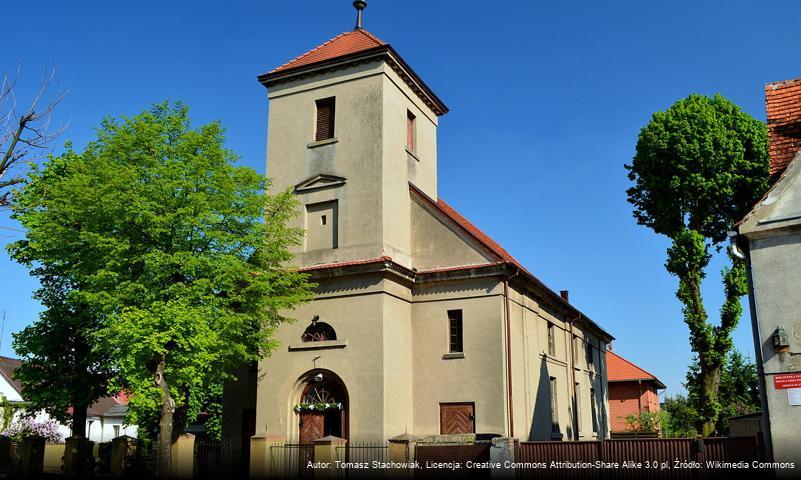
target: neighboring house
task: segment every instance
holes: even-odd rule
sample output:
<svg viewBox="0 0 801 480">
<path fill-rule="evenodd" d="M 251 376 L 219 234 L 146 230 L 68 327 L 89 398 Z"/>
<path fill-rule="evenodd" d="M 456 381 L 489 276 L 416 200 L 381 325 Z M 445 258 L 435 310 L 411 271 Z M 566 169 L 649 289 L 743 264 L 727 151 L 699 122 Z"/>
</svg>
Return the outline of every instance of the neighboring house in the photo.
<svg viewBox="0 0 801 480">
<path fill-rule="evenodd" d="M 286 313 L 297 321 L 279 326 L 274 337 L 281 345 L 254 370 L 241 372 L 238 390 L 229 385 L 224 398 L 224 435 L 238 447 L 253 433 L 305 444 L 328 434 L 359 441 L 380 441 L 406 432 L 419 436 L 468 433 L 491 433 L 531 440 L 590 440 L 609 437 L 605 351 L 613 337 L 568 301 L 568 295 L 548 288 L 504 249 L 437 196 L 437 124 L 448 109 L 391 46 L 362 28 L 355 28 L 258 78 L 269 91 L 268 172 L 276 191 L 293 188 L 302 207 L 292 226 L 306 229 L 304 244 L 295 250 L 294 263 L 318 284 L 315 300 Z M 522 221 L 533 221 L 529 205 L 508 205 Z"/>
<path fill-rule="evenodd" d="M 135 437 L 137 433 L 137 426 L 124 425 L 123 421 L 127 411 L 127 399 L 123 394 L 116 397 L 104 397 L 100 399 L 88 409 L 87 424 L 87 436 L 90 441 L 101 442 L 109 441 L 117 436 L 126 435 Z M 18 359 L 0 356 L 0 396 L 4 397 L 13 405 L 19 408 L 15 418 L 22 414 L 22 410 L 27 407 L 28 403 L 25 399 L 21 384 L 13 378 L 13 372 L 23 363 Z M 71 428 L 63 424 L 59 424 L 58 430 L 65 439 L 71 435 Z M 43 412 L 38 412 L 35 418 L 36 422 L 43 422 L 53 420 L 49 415 Z"/>
<path fill-rule="evenodd" d="M 609 392 L 609 408 L 611 420 L 611 435 L 631 433 L 631 426 L 626 422 L 626 418 L 630 415 L 638 416 L 641 412 L 650 412 L 654 413 L 660 410 L 659 390 L 666 389 L 665 385 L 655 376 L 608 349 L 606 353 L 607 376 Z"/>
<path fill-rule="evenodd" d="M 734 253 L 746 257 L 749 269 L 749 292 L 752 322 L 762 398 L 763 426 L 767 447 L 772 450 L 774 461 L 801 463 L 801 333 L 801 79 L 791 80 L 767 84 L 765 88 L 767 117 L 770 142 L 770 169 L 774 182 L 770 190 L 737 226 L 738 237 Z"/>
</svg>

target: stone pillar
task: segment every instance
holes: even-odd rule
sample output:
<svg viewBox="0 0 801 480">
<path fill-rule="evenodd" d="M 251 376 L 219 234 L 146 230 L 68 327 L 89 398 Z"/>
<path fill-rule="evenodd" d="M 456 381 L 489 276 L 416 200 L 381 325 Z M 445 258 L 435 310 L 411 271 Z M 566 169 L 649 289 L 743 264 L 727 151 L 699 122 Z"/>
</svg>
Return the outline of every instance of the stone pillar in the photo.
<svg viewBox="0 0 801 480">
<path fill-rule="evenodd" d="M 120 436 L 112 440 L 110 467 L 110 474 L 112 478 L 122 478 L 125 474 L 127 465 L 126 464 L 126 457 L 135 455 L 136 451 L 137 440 L 129 436 Z"/>
<path fill-rule="evenodd" d="M 515 460 L 515 439 L 508 437 L 499 437 L 491 439 L 490 458 L 491 463 L 500 465 L 500 468 L 491 468 L 491 479 L 515 479 L 515 469 L 513 468 L 504 466 L 504 463 L 513 464 Z"/>
<path fill-rule="evenodd" d="M 337 447 L 343 447 L 348 442 L 345 439 L 332 436 L 327 436 L 314 441 L 314 460 L 315 464 L 320 465 L 320 468 L 315 469 L 314 476 L 317 479 L 333 479 L 338 477 L 340 473 L 344 474 L 345 470 L 336 467 L 335 460 L 344 461 L 344 453 L 337 452 Z M 327 465 L 328 468 L 323 467 Z"/>
<path fill-rule="evenodd" d="M 41 476 L 43 469 L 45 441 L 44 437 L 25 437 L 22 442 L 22 447 L 21 464 L 23 477 L 36 477 Z"/>
<path fill-rule="evenodd" d="M 415 455 L 414 449 L 417 443 L 418 437 L 405 433 L 389 439 L 388 454 L 388 461 L 391 463 L 406 465 L 406 467 L 396 468 L 392 468 L 389 473 L 394 478 L 412 477 L 415 469 L 413 468 Z"/>
<path fill-rule="evenodd" d="M 171 474 L 173 478 L 180 479 L 192 479 L 194 472 L 194 450 L 195 436 L 190 433 L 184 433 L 178 437 L 172 446 L 171 453 Z"/>
<path fill-rule="evenodd" d="M 0 472 L 5 473 L 10 473 L 12 468 L 11 451 L 11 441 L 10 437 L 4 436 L 0 436 Z"/>
<path fill-rule="evenodd" d="M 66 439 L 65 444 L 65 449 L 63 462 L 64 468 L 64 475 L 68 477 L 73 476 L 78 477 L 82 477 L 92 473 L 87 471 L 88 469 L 91 452 L 89 446 L 88 439 L 82 436 L 71 436 Z"/>
<path fill-rule="evenodd" d="M 271 456 L 271 449 L 274 445 L 279 447 L 284 445 L 285 439 L 282 437 L 263 435 L 257 435 L 250 438 L 250 459 L 249 470 L 251 479 L 260 479 L 274 477 L 280 477 L 280 469 L 281 465 Z"/>
</svg>

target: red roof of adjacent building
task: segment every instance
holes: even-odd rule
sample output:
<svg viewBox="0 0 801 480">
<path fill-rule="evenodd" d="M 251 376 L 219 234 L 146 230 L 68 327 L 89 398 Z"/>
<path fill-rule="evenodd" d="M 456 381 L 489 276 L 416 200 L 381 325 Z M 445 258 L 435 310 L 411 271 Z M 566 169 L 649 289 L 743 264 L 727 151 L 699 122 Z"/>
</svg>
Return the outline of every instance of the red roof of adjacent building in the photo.
<svg viewBox="0 0 801 480">
<path fill-rule="evenodd" d="M 606 353 L 607 375 L 608 382 L 627 381 L 652 381 L 656 383 L 658 388 L 666 388 L 664 384 L 653 375 L 645 370 L 641 368 L 608 349 Z"/>
<path fill-rule="evenodd" d="M 801 78 L 769 83 L 765 87 L 767 122 L 770 141 L 770 174 L 775 177 L 780 175 L 801 148 Z"/>
<path fill-rule="evenodd" d="M 387 44 L 369 32 L 363 29 L 356 29 L 356 30 L 345 32 L 341 34 L 269 72 L 271 74 L 295 68 L 329 60 L 339 57 L 364 51 Z"/>
</svg>

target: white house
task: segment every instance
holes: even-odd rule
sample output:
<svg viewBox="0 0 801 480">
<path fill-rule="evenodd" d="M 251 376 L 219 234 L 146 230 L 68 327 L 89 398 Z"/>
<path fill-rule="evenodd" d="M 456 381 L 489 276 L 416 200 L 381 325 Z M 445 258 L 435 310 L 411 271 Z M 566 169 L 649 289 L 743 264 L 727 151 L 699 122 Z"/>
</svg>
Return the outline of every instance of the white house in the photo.
<svg viewBox="0 0 801 480">
<path fill-rule="evenodd" d="M 87 436 L 91 442 L 107 442 L 118 436 L 126 435 L 136 437 L 138 427 L 124 424 L 124 418 L 127 412 L 127 399 L 123 394 L 115 397 L 103 397 L 90 406 L 87 413 Z M 21 360 L 13 358 L 0 356 L 0 396 L 4 397 L 10 404 L 19 407 L 14 416 L 14 420 L 19 418 L 27 404 L 21 384 L 13 378 L 13 372 L 22 364 Z M 71 428 L 59 423 L 59 432 L 65 438 L 71 436 Z M 34 419 L 38 422 L 53 420 L 46 412 L 39 412 Z"/>
</svg>

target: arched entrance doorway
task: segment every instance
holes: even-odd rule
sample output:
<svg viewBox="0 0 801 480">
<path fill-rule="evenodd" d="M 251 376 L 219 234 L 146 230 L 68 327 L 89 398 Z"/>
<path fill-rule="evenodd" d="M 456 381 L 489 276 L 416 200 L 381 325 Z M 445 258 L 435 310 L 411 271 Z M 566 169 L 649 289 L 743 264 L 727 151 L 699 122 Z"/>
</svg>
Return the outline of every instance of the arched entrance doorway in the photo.
<svg viewBox="0 0 801 480">
<path fill-rule="evenodd" d="M 306 374 L 299 401 L 294 410 L 298 415 L 300 444 L 310 444 L 315 440 L 329 435 L 348 439 L 348 398 L 346 388 L 340 378 L 332 372 L 327 370 L 315 370 Z"/>
</svg>

